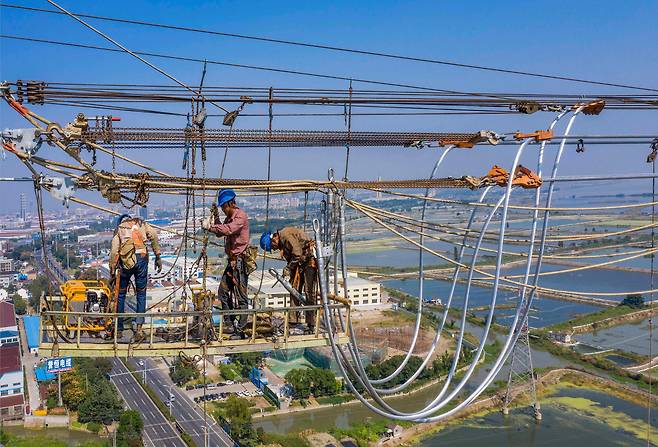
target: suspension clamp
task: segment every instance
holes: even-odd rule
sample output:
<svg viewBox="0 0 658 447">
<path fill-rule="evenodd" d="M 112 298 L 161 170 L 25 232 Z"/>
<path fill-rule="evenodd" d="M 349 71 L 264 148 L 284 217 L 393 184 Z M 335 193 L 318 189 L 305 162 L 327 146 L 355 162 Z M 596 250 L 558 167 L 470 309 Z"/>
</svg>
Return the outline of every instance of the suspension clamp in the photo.
<svg viewBox="0 0 658 447">
<path fill-rule="evenodd" d="M 30 80 L 26 81 L 20 80 L 16 80 L 16 96 L 19 103 L 23 103 L 26 97 L 28 103 L 43 105 L 45 97 L 45 89 L 46 83 L 43 81 L 38 81 Z"/>
<path fill-rule="evenodd" d="M 516 140 L 520 140 L 528 138 L 534 138 L 535 142 L 543 141 L 552 139 L 553 135 L 553 131 L 549 129 L 547 130 L 538 130 L 534 132 L 528 133 L 522 133 L 518 131 L 513 135 Z"/>
<path fill-rule="evenodd" d="M 542 110 L 542 106 L 538 102 L 533 101 L 529 102 L 523 102 L 511 105 L 510 104 L 510 108 L 524 114 L 533 114 L 541 110 Z"/>
<path fill-rule="evenodd" d="M 520 186 L 525 189 L 535 189 L 541 186 L 542 182 L 541 178 L 535 173 L 529 169 L 519 164 L 515 170 L 512 182 L 512 186 Z M 487 175 L 481 179 L 480 187 L 493 184 L 500 186 L 507 186 L 509 179 L 509 173 L 502 167 L 494 165 Z"/>
<path fill-rule="evenodd" d="M 582 107 L 582 113 L 586 115 L 599 115 L 604 108 L 606 104 L 604 100 L 597 100 L 587 103 L 578 103 L 572 106 L 572 110 L 576 110 Z"/>
<path fill-rule="evenodd" d="M 651 151 L 649 155 L 647 157 L 647 163 L 654 163 L 658 154 L 658 137 L 657 137 L 651 142 L 650 147 Z"/>
<path fill-rule="evenodd" d="M 473 148 L 477 144 L 486 142 L 492 145 L 497 145 L 501 140 L 500 136 L 493 131 L 489 130 L 482 130 L 467 139 L 447 139 L 439 140 L 438 144 L 442 147 L 449 145 L 453 145 L 458 148 Z"/>
<path fill-rule="evenodd" d="M 14 148 L 26 153 L 31 156 L 37 153 L 43 142 L 43 137 L 42 139 L 43 132 L 36 128 L 28 128 L 24 129 L 6 129 L 2 131 L 2 140 L 11 140 L 14 144 Z"/>
<path fill-rule="evenodd" d="M 62 201 L 63 205 L 68 208 L 69 204 L 69 199 L 75 195 L 76 191 L 76 186 L 74 180 L 69 177 L 45 177 L 40 180 L 41 183 L 49 186 L 49 191 L 53 198 Z"/>
</svg>

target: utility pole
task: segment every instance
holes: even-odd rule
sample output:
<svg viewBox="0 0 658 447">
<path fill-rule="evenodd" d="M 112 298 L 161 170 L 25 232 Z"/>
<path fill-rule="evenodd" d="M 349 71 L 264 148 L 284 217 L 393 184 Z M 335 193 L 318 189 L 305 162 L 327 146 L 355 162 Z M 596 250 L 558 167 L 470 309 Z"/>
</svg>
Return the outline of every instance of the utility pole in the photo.
<svg viewBox="0 0 658 447">
<path fill-rule="evenodd" d="M 96 279 L 98 282 L 99 278 L 99 259 L 100 255 L 99 250 L 99 241 L 97 237 L 96 242 Z"/>
<path fill-rule="evenodd" d="M 58 379 L 58 406 L 61 407 L 63 406 L 62 396 L 61 389 L 61 372 L 59 372 L 57 373 Z"/>
<path fill-rule="evenodd" d="M 170 383 L 169 388 L 169 413 L 171 419 L 172 413 L 173 402 L 172 399 L 172 386 Z"/>
<path fill-rule="evenodd" d="M 69 238 L 67 234 L 66 239 L 66 256 L 67 266 L 67 270 L 70 269 L 69 254 L 69 248 L 70 244 L 69 243 Z"/>
</svg>

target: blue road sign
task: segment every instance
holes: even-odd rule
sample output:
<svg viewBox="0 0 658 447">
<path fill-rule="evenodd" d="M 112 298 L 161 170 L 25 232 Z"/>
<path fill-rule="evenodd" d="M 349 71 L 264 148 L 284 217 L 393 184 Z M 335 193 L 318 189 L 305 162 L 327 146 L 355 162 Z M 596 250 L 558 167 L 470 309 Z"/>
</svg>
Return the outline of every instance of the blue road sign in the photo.
<svg viewBox="0 0 658 447">
<path fill-rule="evenodd" d="M 54 358 L 46 360 L 46 371 L 49 373 L 54 373 L 68 371 L 73 368 L 72 361 L 72 357 L 63 357 L 59 358 Z"/>
</svg>

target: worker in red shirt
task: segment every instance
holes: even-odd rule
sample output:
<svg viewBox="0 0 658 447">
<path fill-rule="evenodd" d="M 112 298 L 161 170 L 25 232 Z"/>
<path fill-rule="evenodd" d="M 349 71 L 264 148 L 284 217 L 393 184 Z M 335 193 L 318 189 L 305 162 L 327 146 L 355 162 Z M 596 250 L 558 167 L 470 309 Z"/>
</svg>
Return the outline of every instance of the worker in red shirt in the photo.
<svg viewBox="0 0 658 447">
<path fill-rule="evenodd" d="M 250 270 L 247 255 L 250 238 L 248 217 L 244 210 L 238 207 L 235 200 L 236 194 L 232 189 L 222 189 L 218 195 L 218 205 L 226 217 L 222 223 L 218 217 L 212 222 L 210 216 L 203 220 L 202 228 L 220 237 L 225 237 L 225 250 L 228 260 L 218 288 L 218 297 L 223 309 L 248 309 L 248 277 Z M 223 331 L 228 334 L 242 335 L 247 324 L 248 316 L 244 314 L 238 316 L 236 327 L 235 316 L 225 316 L 224 320 Z"/>
</svg>

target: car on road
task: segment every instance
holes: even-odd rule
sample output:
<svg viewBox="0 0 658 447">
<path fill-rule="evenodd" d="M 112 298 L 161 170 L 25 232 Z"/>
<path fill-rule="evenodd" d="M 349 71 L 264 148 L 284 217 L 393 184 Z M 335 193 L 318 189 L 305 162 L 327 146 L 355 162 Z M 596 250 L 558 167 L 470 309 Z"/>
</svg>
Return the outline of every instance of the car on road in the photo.
<svg viewBox="0 0 658 447">
<path fill-rule="evenodd" d="M 175 399 L 175 395 L 171 392 L 169 392 L 169 401 L 174 401 Z"/>
<path fill-rule="evenodd" d="M 145 364 L 143 360 L 139 360 L 138 363 L 138 365 L 143 367 Z"/>
</svg>

